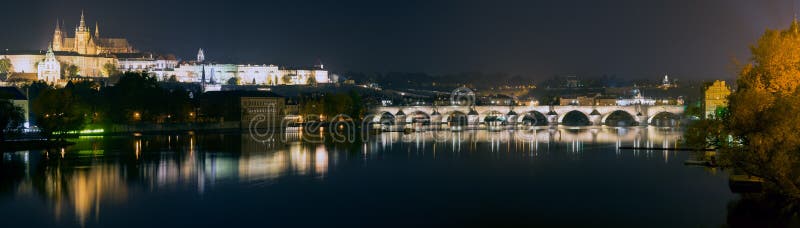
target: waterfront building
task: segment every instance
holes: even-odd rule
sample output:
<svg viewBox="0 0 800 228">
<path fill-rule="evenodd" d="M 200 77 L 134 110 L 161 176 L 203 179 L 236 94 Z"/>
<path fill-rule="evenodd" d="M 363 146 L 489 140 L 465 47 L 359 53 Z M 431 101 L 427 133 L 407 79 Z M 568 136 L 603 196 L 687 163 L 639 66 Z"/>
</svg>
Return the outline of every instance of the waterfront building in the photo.
<svg viewBox="0 0 800 228">
<path fill-rule="evenodd" d="M 637 95 L 631 98 L 622 98 L 617 100 L 617 105 L 623 106 L 638 105 L 654 105 L 656 104 L 656 100 L 651 98 L 646 98 L 644 97 L 640 94 Z"/>
<path fill-rule="evenodd" d="M 621 98 L 617 100 L 617 105 L 623 106 L 636 105 L 655 105 L 656 101 L 656 100 L 649 98 L 645 98 L 643 94 L 637 85 L 634 85 L 633 89 L 631 91 L 632 97 L 626 98 Z"/>
<path fill-rule="evenodd" d="M 215 112 L 220 119 L 218 121 L 222 122 L 227 121 L 239 121 L 241 128 L 247 128 L 253 126 L 259 128 L 266 128 L 279 127 L 287 113 L 286 106 L 286 99 L 274 93 L 266 91 L 213 91 L 204 93 L 201 100 L 202 106 L 209 110 L 200 110 L 207 113 Z"/>
<path fill-rule="evenodd" d="M 731 89 L 727 86 L 725 81 L 715 80 L 714 82 L 709 84 L 705 87 L 704 94 L 704 100 L 703 104 L 704 108 L 704 117 L 709 118 L 716 118 L 717 114 L 716 112 L 718 108 L 722 108 L 727 107 L 728 103 L 728 97 L 731 93 Z"/>
<path fill-rule="evenodd" d="M 575 106 L 576 105 L 585 105 L 583 106 L 590 105 L 594 105 L 595 101 L 595 97 L 583 96 L 564 96 L 559 98 L 559 105 L 566 106 L 571 105 Z"/>
<path fill-rule="evenodd" d="M 15 106 L 21 108 L 23 112 L 24 117 L 24 121 L 23 125 L 25 128 L 29 127 L 29 101 L 26 95 L 16 87 L 0 87 L 0 100 L 7 100 Z"/>
<path fill-rule="evenodd" d="M 485 96 L 479 97 L 478 101 L 478 105 L 516 105 L 516 101 L 513 97 L 501 94 L 493 94 L 495 95 Z"/>
<path fill-rule="evenodd" d="M 595 105 L 600 106 L 613 106 L 618 105 L 617 103 L 618 99 L 616 96 L 602 95 L 595 98 Z"/>
<path fill-rule="evenodd" d="M 242 107 L 241 122 L 241 127 L 274 128 L 280 128 L 285 116 L 285 98 L 277 96 L 273 94 L 264 94 L 255 96 L 251 95 L 247 95 L 240 97 L 241 107 Z"/>
</svg>

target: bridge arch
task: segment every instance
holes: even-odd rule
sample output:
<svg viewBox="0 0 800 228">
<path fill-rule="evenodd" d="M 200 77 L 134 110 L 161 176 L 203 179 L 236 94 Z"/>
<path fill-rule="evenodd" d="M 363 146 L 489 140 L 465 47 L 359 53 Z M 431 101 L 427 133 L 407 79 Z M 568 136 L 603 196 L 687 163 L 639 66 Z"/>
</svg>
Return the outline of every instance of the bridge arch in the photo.
<svg viewBox="0 0 800 228">
<path fill-rule="evenodd" d="M 617 124 L 608 124 L 607 122 L 609 117 L 613 115 L 623 115 L 623 118 L 629 119 L 631 121 L 631 125 L 638 125 L 638 122 L 635 113 L 631 113 L 629 110 L 625 110 L 619 109 L 618 110 L 614 110 L 610 112 L 603 114 L 600 120 L 600 124 L 607 125 L 615 126 Z"/>
<path fill-rule="evenodd" d="M 386 111 L 385 111 L 378 113 L 373 120 L 375 120 L 373 122 L 382 124 L 383 125 L 393 125 L 395 122 L 395 117 L 393 113 Z"/>
<path fill-rule="evenodd" d="M 546 125 L 548 124 L 548 120 L 544 113 L 534 110 L 526 112 L 525 112 L 518 116 L 518 123 L 520 123 L 524 125 L 533 126 L 537 126 Z"/>
<path fill-rule="evenodd" d="M 679 114 L 667 111 L 661 111 L 654 114 L 647 118 L 647 123 L 650 125 L 656 124 L 653 122 L 663 117 L 664 119 L 668 119 L 676 121 L 680 121 L 680 116 Z M 660 118 L 656 118 L 659 117 L 661 117 Z"/>
<path fill-rule="evenodd" d="M 506 120 L 506 117 L 502 112 L 494 110 L 489 110 L 484 112 L 480 115 L 479 123 L 480 122 L 488 123 L 491 122 L 502 122 Z"/>
<path fill-rule="evenodd" d="M 431 116 L 426 113 L 422 111 L 418 110 L 408 113 L 407 113 L 405 121 L 407 123 L 420 123 L 424 125 L 430 124 L 431 120 Z"/>
<path fill-rule="evenodd" d="M 466 113 L 459 111 L 451 111 L 442 116 L 442 121 L 445 123 L 453 125 L 467 125 L 468 121 L 467 117 L 467 113 Z"/>
<path fill-rule="evenodd" d="M 582 111 L 578 110 L 573 110 L 565 112 L 563 114 L 559 115 L 557 120 L 559 124 L 565 125 L 569 126 L 570 125 L 564 123 L 564 119 L 568 116 L 572 117 L 573 116 L 580 119 L 579 122 L 581 123 L 577 123 L 573 126 L 591 125 L 591 120 L 588 114 Z"/>
</svg>

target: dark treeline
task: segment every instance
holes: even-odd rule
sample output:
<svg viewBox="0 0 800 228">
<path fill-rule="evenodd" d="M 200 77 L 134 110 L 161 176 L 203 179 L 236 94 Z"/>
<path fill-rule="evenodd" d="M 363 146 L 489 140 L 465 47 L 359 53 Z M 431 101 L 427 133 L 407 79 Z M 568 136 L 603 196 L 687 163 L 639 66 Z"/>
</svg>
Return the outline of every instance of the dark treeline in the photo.
<svg viewBox="0 0 800 228">
<path fill-rule="evenodd" d="M 360 94 L 353 89 L 345 93 L 344 92 L 316 94 L 304 94 L 299 97 L 298 114 L 302 115 L 305 121 L 316 121 L 320 120 L 335 121 L 342 121 L 349 120 L 358 121 L 362 119 L 366 113 L 366 106 Z"/>
<path fill-rule="evenodd" d="M 45 137 L 61 136 L 70 131 L 79 130 L 88 125 L 99 127 L 112 124 L 133 124 L 145 122 L 152 123 L 174 123 L 196 121 L 195 110 L 199 109 L 197 100 L 193 98 L 193 90 L 198 90 L 190 84 L 170 83 L 159 83 L 155 78 L 145 74 L 131 73 L 122 74 L 115 86 L 104 86 L 100 82 L 84 81 L 70 81 L 64 88 L 57 88 L 42 82 L 34 82 L 26 87 L 31 101 L 31 122 L 39 128 Z"/>
</svg>

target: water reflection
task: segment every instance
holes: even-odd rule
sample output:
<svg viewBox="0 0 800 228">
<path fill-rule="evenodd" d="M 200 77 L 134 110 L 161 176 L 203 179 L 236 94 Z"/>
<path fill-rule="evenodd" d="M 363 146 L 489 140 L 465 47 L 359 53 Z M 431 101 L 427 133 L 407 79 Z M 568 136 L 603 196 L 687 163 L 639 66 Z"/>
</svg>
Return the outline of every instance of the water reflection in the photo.
<svg viewBox="0 0 800 228">
<path fill-rule="evenodd" d="M 565 151 L 575 154 L 580 154 L 588 146 L 597 146 L 611 144 L 615 145 L 613 149 L 621 156 L 622 151 L 618 147 L 629 146 L 640 148 L 678 148 L 683 134 L 682 129 L 676 128 L 646 127 L 636 127 L 632 128 L 600 126 L 602 127 L 541 127 L 524 130 L 494 132 L 490 131 L 432 131 L 407 134 L 396 132 L 381 133 L 368 141 L 369 147 L 365 151 L 376 152 L 391 150 L 398 142 L 409 145 L 414 145 L 415 149 L 421 151 L 450 151 L 457 155 L 461 152 L 485 151 L 492 152 L 527 152 L 531 155 L 539 155 L 551 151 Z M 651 158 L 662 157 L 665 163 L 669 161 L 670 153 L 676 152 L 667 150 L 638 150 L 629 150 L 634 156 Z"/>
<path fill-rule="evenodd" d="M 270 186 L 283 178 L 298 178 L 322 181 L 336 174 L 338 165 L 350 163 L 361 164 L 393 157 L 400 150 L 407 159 L 440 160 L 454 159 L 529 160 L 564 157 L 569 160 L 581 160 L 586 156 L 585 151 L 600 148 L 613 149 L 617 159 L 635 158 L 652 160 L 661 159 L 667 164 L 675 152 L 662 150 L 618 150 L 618 146 L 656 147 L 667 148 L 677 147 L 682 134 L 681 129 L 648 127 L 621 128 L 605 127 L 571 128 L 567 127 L 549 128 L 545 127 L 526 130 L 506 131 L 432 131 L 407 134 L 393 132 L 371 135 L 364 141 L 341 143 L 309 143 L 301 141 L 304 136 L 296 133 L 282 137 L 293 140 L 284 143 L 279 140 L 254 140 L 246 135 L 232 134 L 187 134 L 128 137 L 95 137 L 79 139 L 74 147 L 52 151 L 23 151 L 3 154 L 1 167 L 3 188 L 1 194 L 14 197 L 24 195 L 44 198 L 50 205 L 56 220 L 73 217 L 81 225 L 102 218 L 101 208 L 105 205 L 120 205 L 131 199 L 131 192 L 163 192 L 192 190 L 201 196 L 220 185 Z"/>
</svg>

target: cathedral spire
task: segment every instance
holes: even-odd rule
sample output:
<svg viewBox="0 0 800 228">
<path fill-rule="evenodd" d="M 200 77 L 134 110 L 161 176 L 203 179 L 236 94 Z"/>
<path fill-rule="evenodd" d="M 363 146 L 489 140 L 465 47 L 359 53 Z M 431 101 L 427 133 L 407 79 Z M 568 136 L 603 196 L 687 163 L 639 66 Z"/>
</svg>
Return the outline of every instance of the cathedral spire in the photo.
<svg viewBox="0 0 800 228">
<path fill-rule="evenodd" d="M 85 30 L 86 25 L 85 27 L 84 13 L 82 9 L 81 13 L 81 17 L 80 21 L 79 28 L 84 28 Z"/>
<path fill-rule="evenodd" d="M 95 25 L 95 35 L 94 33 L 95 38 L 99 38 L 99 29 L 98 22 L 96 22 Z"/>
<path fill-rule="evenodd" d="M 60 23 L 58 18 L 56 21 L 56 26 L 53 34 L 53 38 L 51 42 L 51 47 L 56 50 L 61 50 L 62 46 L 63 36 L 61 28 L 62 27 Z"/>
</svg>

